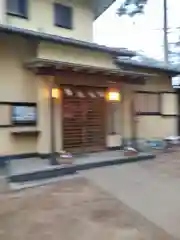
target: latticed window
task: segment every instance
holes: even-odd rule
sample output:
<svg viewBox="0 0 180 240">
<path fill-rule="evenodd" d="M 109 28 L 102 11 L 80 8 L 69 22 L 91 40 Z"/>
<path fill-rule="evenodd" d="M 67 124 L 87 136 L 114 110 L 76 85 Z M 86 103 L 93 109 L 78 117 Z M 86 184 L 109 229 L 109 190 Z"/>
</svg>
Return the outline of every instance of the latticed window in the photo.
<svg viewBox="0 0 180 240">
<path fill-rule="evenodd" d="M 159 93 L 147 92 L 144 92 L 140 93 L 136 93 L 135 96 L 135 112 L 139 114 L 159 114 L 160 112 L 160 95 Z"/>
</svg>

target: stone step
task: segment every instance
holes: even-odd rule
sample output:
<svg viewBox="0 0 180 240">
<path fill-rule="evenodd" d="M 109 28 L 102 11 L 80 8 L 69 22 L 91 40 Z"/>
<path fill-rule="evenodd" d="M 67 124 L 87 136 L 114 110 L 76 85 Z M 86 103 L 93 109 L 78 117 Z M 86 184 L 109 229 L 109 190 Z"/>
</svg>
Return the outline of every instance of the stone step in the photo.
<svg viewBox="0 0 180 240">
<path fill-rule="evenodd" d="M 54 183 L 65 180 L 75 178 L 80 176 L 78 175 L 69 175 L 67 176 L 68 175 L 64 176 L 58 177 L 53 178 L 37 180 L 25 182 L 9 182 L 9 189 L 13 191 L 23 190 L 24 189 L 37 187 L 42 186 L 48 185 Z"/>
<path fill-rule="evenodd" d="M 127 157 L 127 156 L 122 157 L 118 157 L 108 160 L 103 160 L 99 161 L 95 159 L 91 161 L 85 161 L 81 163 L 79 162 L 72 165 L 63 166 L 59 165 L 60 166 L 47 167 L 41 170 L 36 170 L 29 172 L 24 172 L 17 174 L 13 174 L 13 171 L 8 177 L 9 182 L 20 183 L 42 180 L 48 179 L 65 176 L 66 175 L 70 175 L 75 174 L 79 171 L 91 169 L 93 168 L 104 167 L 115 165 L 140 161 L 149 160 L 155 158 L 155 155 L 151 154 L 139 154 L 141 155 Z"/>
</svg>

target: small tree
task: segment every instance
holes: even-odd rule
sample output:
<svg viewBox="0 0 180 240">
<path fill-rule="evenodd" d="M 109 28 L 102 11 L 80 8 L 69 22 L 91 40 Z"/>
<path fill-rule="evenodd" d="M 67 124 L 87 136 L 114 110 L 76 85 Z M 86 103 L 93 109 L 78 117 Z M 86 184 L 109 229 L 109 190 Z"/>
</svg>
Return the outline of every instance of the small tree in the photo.
<svg viewBox="0 0 180 240">
<path fill-rule="evenodd" d="M 144 9 L 146 4 L 147 4 L 148 0 L 125 0 L 120 6 L 117 11 L 117 13 L 120 17 L 126 15 L 130 17 L 134 17 L 135 15 L 142 14 L 144 13 Z"/>
</svg>

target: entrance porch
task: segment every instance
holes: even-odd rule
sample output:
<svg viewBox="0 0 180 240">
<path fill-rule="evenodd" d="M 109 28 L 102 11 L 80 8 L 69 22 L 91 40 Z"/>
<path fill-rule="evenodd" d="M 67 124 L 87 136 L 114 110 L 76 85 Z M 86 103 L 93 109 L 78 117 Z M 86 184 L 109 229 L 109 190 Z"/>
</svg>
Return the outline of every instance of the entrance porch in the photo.
<svg viewBox="0 0 180 240">
<path fill-rule="evenodd" d="M 71 152 L 83 152 L 104 151 L 108 148 L 120 148 L 122 141 L 124 129 L 127 125 L 124 122 L 123 110 L 124 86 L 128 86 L 128 84 L 139 85 L 145 84 L 145 78 L 156 75 L 151 73 L 143 73 L 135 71 L 129 71 L 88 66 L 84 65 L 72 64 L 40 59 L 37 59 L 26 63 L 26 67 L 30 70 L 36 73 L 38 88 L 38 118 L 39 116 L 38 126 L 41 133 L 39 137 L 37 146 L 39 154 L 43 156 L 52 153 L 59 152 L 63 150 L 67 150 Z M 115 88 L 120 94 L 123 101 L 115 102 L 106 102 L 105 94 L 109 88 Z M 128 112 L 130 114 L 131 109 L 128 105 Z"/>
</svg>

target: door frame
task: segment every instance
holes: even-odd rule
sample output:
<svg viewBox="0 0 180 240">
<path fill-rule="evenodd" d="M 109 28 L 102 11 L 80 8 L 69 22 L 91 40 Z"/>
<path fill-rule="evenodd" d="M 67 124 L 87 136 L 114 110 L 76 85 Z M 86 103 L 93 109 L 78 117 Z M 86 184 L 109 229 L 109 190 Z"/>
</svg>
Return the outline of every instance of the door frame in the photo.
<svg viewBox="0 0 180 240">
<path fill-rule="evenodd" d="M 82 152 L 92 152 L 105 150 L 106 146 L 106 118 L 106 103 L 104 99 L 104 113 L 102 117 L 102 121 L 104 118 L 103 125 L 103 136 L 104 140 L 102 146 L 97 146 L 95 142 L 94 145 L 95 146 L 85 146 L 85 143 L 84 145 L 82 140 L 82 146 L 77 147 L 73 148 L 72 146 L 72 150 L 76 151 L 76 148 L 77 148 L 77 152 L 79 147 L 81 153 Z M 64 92 L 63 89 L 67 88 L 73 90 L 74 88 L 74 91 L 78 91 L 78 90 L 83 92 L 84 88 L 85 90 L 87 89 L 90 91 L 94 92 L 99 90 L 99 92 L 105 92 L 105 88 L 92 86 L 93 87 L 85 86 L 73 86 L 63 85 L 62 92 L 62 128 L 63 126 L 62 132 L 62 136 L 63 148 L 65 148 L 64 141 L 64 104 L 66 100 L 64 96 Z M 84 102 L 87 99 L 87 104 L 89 104 L 88 101 L 88 99 L 86 98 L 83 98 Z M 87 123 L 83 126 L 87 128 L 88 123 Z M 83 120 L 82 118 L 82 122 L 83 124 Z M 83 139 L 83 134 L 82 137 Z M 81 132 L 80 134 L 82 134 Z M 85 137 L 87 137 L 86 135 Z"/>
</svg>

